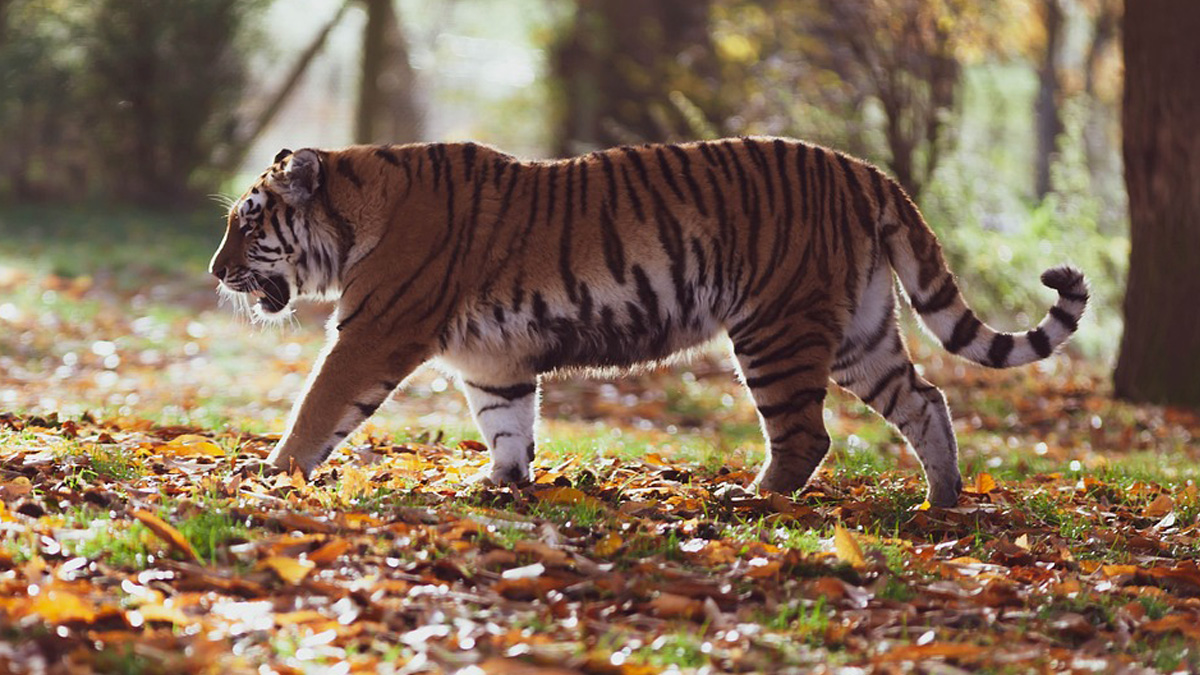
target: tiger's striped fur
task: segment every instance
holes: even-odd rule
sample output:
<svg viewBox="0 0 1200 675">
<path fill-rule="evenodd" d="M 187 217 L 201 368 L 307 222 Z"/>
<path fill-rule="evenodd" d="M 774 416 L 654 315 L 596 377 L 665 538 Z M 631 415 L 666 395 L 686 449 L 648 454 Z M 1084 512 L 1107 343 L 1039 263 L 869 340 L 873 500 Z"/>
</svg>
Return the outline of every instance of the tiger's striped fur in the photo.
<svg viewBox="0 0 1200 675">
<path fill-rule="evenodd" d="M 954 354 L 989 367 L 1010 367 L 1047 357 L 1075 331 L 1087 300 L 1087 283 L 1073 267 L 1053 268 L 1041 280 L 1059 293 L 1057 302 L 1037 328 L 1016 334 L 993 331 L 966 306 L 935 237 L 899 185 L 868 164 L 822 147 L 774 137 L 618 148 L 562 161 L 523 161 L 472 143 L 285 151 L 230 211 L 226 236 L 210 267 L 226 288 L 260 297 L 256 311 L 263 316 L 283 314 L 297 296 L 336 299 L 327 345 L 270 461 L 312 471 L 422 363 L 437 355 L 458 371 L 470 408 L 492 454 L 492 480 L 519 483 L 531 475 L 539 375 L 558 369 L 620 367 L 660 360 L 727 331 L 743 380 L 753 395 L 767 440 L 768 458 L 756 482 L 763 488 L 788 493 L 804 486 L 829 449 L 822 408 L 829 379 L 858 395 L 904 434 L 924 465 L 932 504 L 954 504 L 961 487 L 956 443 L 943 395 L 915 371 L 897 326 L 893 272 L 927 327 Z"/>
</svg>

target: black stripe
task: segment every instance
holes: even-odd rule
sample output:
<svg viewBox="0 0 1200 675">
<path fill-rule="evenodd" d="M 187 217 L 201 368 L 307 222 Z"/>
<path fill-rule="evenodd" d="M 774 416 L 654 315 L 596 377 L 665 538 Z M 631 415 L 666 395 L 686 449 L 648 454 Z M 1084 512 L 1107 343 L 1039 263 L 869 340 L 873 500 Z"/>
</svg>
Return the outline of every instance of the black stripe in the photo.
<svg viewBox="0 0 1200 675">
<path fill-rule="evenodd" d="M 801 373 L 813 370 L 815 366 L 811 364 L 799 364 L 795 366 L 763 375 L 747 378 L 745 382 L 746 386 L 753 390 L 759 388 L 766 387 L 780 381 L 791 377 Z"/>
<path fill-rule="evenodd" d="M 811 429 L 805 425 L 799 425 L 785 431 L 779 435 L 770 437 L 770 443 L 773 448 L 779 446 L 790 440 L 797 435 L 802 434 L 818 440 L 823 439 L 828 441 L 828 434 L 822 430 L 818 432 Z"/>
<path fill-rule="evenodd" d="M 764 177 L 766 184 L 768 203 L 769 209 L 773 214 L 775 211 L 775 192 L 774 183 L 768 162 L 764 153 L 756 140 L 749 138 L 744 138 L 743 142 L 751 158 L 754 165 Z"/>
<path fill-rule="evenodd" d="M 530 383 L 521 383 L 505 386 L 492 386 L 484 385 L 469 381 L 463 381 L 467 386 L 477 389 L 485 393 L 505 399 L 509 401 L 514 401 L 531 395 L 536 392 L 536 384 Z"/>
<path fill-rule="evenodd" d="M 580 175 L 580 186 L 579 190 L 580 196 L 580 210 L 582 214 L 586 215 L 588 208 L 588 171 L 589 163 L 586 159 L 579 163 Z"/>
<path fill-rule="evenodd" d="M 901 376 L 913 366 L 910 362 L 905 362 L 891 369 L 878 380 L 870 391 L 862 400 L 869 405 L 883 392 L 890 383 Z"/>
<path fill-rule="evenodd" d="M 507 431 L 500 431 L 493 435 L 491 441 L 491 447 L 495 448 L 497 443 L 500 438 L 510 437 L 514 437 L 517 435 L 515 433 Z"/>
<path fill-rule="evenodd" d="M 482 415 L 483 413 L 498 409 L 506 409 L 513 406 L 513 402 L 505 402 L 503 403 L 494 403 L 483 407 L 476 411 L 476 415 Z"/>
<path fill-rule="evenodd" d="M 650 324 L 654 326 L 660 325 L 660 315 L 658 295 L 654 290 L 643 268 L 635 264 L 631 269 L 635 280 L 638 297 L 642 307 L 647 313 Z"/>
<path fill-rule="evenodd" d="M 694 201 L 695 205 L 702 216 L 707 217 L 708 213 L 707 207 L 700 188 L 692 173 L 691 159 L 688 153 L 682 148 L 673 144 L 670 148 L 676 156 L 681 161 L 681 172 L 683 176 Z"/>
<path fill-rule="evenodd" d="M 758 410 L 764 419 L 768 419 L 792 412 L 798 412 L 814 404 L 823 401 L 826 394 L 826 388 L 815 388 L 798 390 L 790 394 L 790 400 L 783 403 L 772 405 L 758 405 Z"/>
<path fill-rule="evenodd" d="M 608 195 L 611 199 L 610 208 L 615 212 L 619 207 L 619 194 L 616 181 L 615 172 L 611 159 L 608 153 L 602 153 L 598 155 L 601 161 L 603 170 L 608 184 Z"/>
<path fill-rule="evenodd" d="M 386 162 L 395 166 L 400 166 L 400 162 L 398 157 L 391 149 L 384 147 L 379 147 L 374 150 L 375 155 Z"/>
<path fill-rule="evenodd" d="M 990 364 L 995 367 L 1004 367 L 1014 345 L 1014 339 L 1012 335 L 1005 333 L 997 333 L 993 340 L 988 352 L 988 357 Z"/>
<path fill-rule="evenodd" d="M 829 346 L 825 337 L 817 333 L 810 333 L 799 337 L 771 352 L 752 360 L 747 366 L 749 370 L 758 370 L 777 361 L 792 357 L 802 350 L 816 348 L 825 348 Z"/>
<path fill-rule="evenodd" d="M 684 201 L 684 196 L 680 188 L 673 175 L 673 170 L 666 157 L 665 150 L 660 146 L 656 148 L 655 154 L 661 172 L 664 178 L 671 190 L 679 201 Z"/>
<path fill-rule="evenodd" d="M 953 276 L 948 275 L 936 292 L 923 302 L 914 297 L 910 296 L 911 305 L 914 310 L 920 314 L 925 315 L 937 312 L 949 306 L 960 293 Z"/>
<path fill-rule="evenodd" d="M 957 322 L 952 332 L 950 339 L 944 343 L 945 349 L 951 353 L 956 354 L 973 341 L 977 334 L 982 324 L 972 311 L 966 310 Z"/>
<path fill-rule="evenodd" d="M 638 172 L 640 180 L 648 189 L 651 187 L 646 166 L 640 154 L 633 148 L 626 146 L 621 149 L 628 159 L 634 164 L 635 168 Z"/>
<path fill-rule="evenodd" d="M 787 167 L 786 163 L 787 143 L 781 139 L 777 139 L 773 142 L 776 160 L 781 183 L 781 190 L 784 196 L 785 219 L 789 224 L 794 222 L 794 212 L 793 197 L 786 180 L 787 176 Z"/>
<path fill-rule="evenodd" d="M 1053 351 L 1048 337 L 1041 327 L 1039 327 L 1026 333 L 1026 338 L 1040 358 L 1047 358 Z"/>
<path fill-rule="evenodd" d="M 468 142 L 462 146 L 462 159 L 464 166 L 464 176 L 466 181 L 471 182 L 474 168 L 474 161 L 478 145 Z"/>
<path fill-rule="evenodd" d="M 1086 293 L 1078 293 L 1060 290 L 1058 294 L 1061 298 L 1086 303 L 1089 299 L 1089 295 Z"/>
<path fill-rule="evenodd" d="M 622 177 L 624 181 L 628 195 L 634 208 L 635 214 L 639 222 L 645 222 L 645 215 L 642 203 L 635 190 L 626 167 L 622 167 Z"/>
<path fill-rule="evenodd" d="M 608 208 L 601 208 L 600 213 L 600 220 L 604 257 L 611 274 L 621 284 L 625 284 L 625 263 L 623 242 L 614 224 L 612 215 Z"/>
<path fill-rule="evenodd" d="M 381 403 L 370 403 L 354 402 L 354 406 L 362 413 L 364 417 L 369 417 L 377 410 Z"/>
<path fill-rule="evenodd" d="M 350 160 L 344 157 L 338 160 L 336 164 L 336 169 L 338 173 L 346 178 L 357 188 L 361 189 L 362 185 L 361 179 L 356 173 Z"/>
<path fill-rule="evenodd" d="M 1069 331 L 1074 332 L 1078 329 L 1078 319 L 1065 310 L 1056 305 L 1050 308 L 1049 312 L 1052 317 L 1067 328 Z"/>
</svg>

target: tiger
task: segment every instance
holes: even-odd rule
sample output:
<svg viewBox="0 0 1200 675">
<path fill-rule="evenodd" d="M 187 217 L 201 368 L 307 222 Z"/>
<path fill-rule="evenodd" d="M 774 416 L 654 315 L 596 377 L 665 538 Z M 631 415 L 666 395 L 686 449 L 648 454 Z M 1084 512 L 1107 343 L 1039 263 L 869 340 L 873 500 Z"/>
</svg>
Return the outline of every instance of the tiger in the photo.
<svg viewBox="0 0 1200 675">
<path fill-rule="evenodd" d="M 997 331 L 982 322 L 966 303 L 937 238 L 900 184 L 869 163 L 815 144 L 785 138 L 747 137 L 720 140 L 618 147 L 568 159 L 521 160 L 481 143 L 463 142 L 284 150 L 229 210 L 224 237 L 209 266 L 223 292 L 239 297 L 263 320 L 288 315 L 298 298 L 333 302 L 326 342 L 266 465 L 309 475 L 423 363 L 437 358 L 455 374 L 491 458 L 482 480 L 505 486 L 530 482 L 542 375 L 617 371 L 657 363 L 726 335 L 738 376 L 753 398 L 765 440 L 766 459 L 749 488 L 792 495 L 807 484 L 831 448 L 823 408 L 830 381 L 861 399 L 896 429 L 921 462 L 930 505 L 954 506 L 962 489 L 957 443 L 944 395 L 914 367 L 898 323 L 898 298 L 902 296 L 947 351 L 984 367 L 1007 368 L 1047 358 L 1076 331 L 1089 299 L 1084 275 L 1069 264 L 1050 268 L 1040 278 L 1059 297 L 1036 328 L 1017 333 Z"/>
</svg>

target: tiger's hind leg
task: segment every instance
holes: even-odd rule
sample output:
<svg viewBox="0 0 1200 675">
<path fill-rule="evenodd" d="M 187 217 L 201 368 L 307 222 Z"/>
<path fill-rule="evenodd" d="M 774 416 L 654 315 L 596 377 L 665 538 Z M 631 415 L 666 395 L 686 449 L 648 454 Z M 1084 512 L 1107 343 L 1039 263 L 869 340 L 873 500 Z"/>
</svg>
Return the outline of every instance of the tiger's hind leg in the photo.
<svg viewBox="0 0 1200 675">
<path fill-rule="evenodd" d="M 962 481 L 957 462 L 958 450 L 946 402 L 940 390 L 917 374 L 900 334 L 895 314 L 895 298 L 890 270 L 881 267 L 873 277 L 838 351 L 832 370 L 833 380 L 869 405 L 902 433 L 922 463 L 928 484 L 928 499 L 931 504 L 944 507 L 955 505 L 962 488 Z"/>
<path fill-rule="evenodd" d="M 834 339 L 827 330 L 810 321 L 783 322 L 750 335 L 731 335 L 740 370 L 757 406 L 766 438 L 767 455 L 765 463 L 754 483 L 761 488 L 790 495 L 805 485 L 828 452 L 830 440 L 824 424 L 823 405 L 826 396 Z"/>
<path fill-rule="evenodd" d="M 528 482 L 531 476 L 530 464 L 535 454 L 534 427 L 537 413 L 538 385 L 535 377 L 498 380 L 482 377 L 472 377 L 464 373 L 461 379 L 471 412 L 491 453 L 492 461 L 489 478 L 496 484 L 518 484 Z"/>
</svg>

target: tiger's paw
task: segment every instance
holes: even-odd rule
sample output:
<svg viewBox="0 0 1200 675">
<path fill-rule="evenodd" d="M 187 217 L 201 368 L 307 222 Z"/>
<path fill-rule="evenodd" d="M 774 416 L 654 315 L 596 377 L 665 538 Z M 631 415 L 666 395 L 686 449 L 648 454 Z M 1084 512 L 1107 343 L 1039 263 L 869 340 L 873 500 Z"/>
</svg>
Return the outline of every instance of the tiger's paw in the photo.
<svg viewBox="0 0 1200 675">
<path fill-rule="evenodd" d="M 956 506 L 963 487 L 963 482 L 961 476 L 956 468 L 951 475 L 940 478 L 929 476 L 929 488 L 926 500 L 933 506 L 945 508 L 951 508 Z"/>
</svg>

